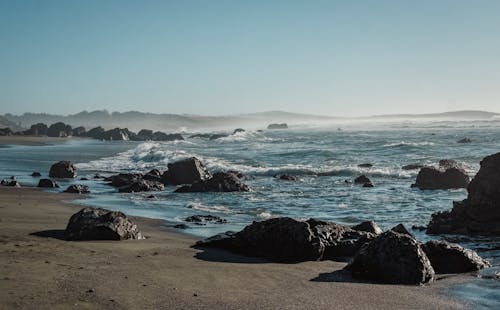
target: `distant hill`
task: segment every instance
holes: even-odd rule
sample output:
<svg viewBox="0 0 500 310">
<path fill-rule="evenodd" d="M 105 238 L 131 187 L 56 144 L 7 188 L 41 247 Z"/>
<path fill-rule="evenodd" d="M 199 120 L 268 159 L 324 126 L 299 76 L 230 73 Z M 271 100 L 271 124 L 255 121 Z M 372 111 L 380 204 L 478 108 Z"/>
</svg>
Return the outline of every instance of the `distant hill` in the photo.
<svg viewBox="0 0 500 310">
<path fill-rule="evenodd" d="M 232 129 L 240 127 L 247 128 L 264 128 L 271 123 L 310 124 L 328 123 L 338 121 L 355 120 L 412 119 L 490 119 L 500 117 L 499 113 L 480 111 L 455 111 L 442 113 L 424 114 L 409 114 L 377 115 L 368 117 L 348 118 L 307 114 L 303 114 L 280 111 L 273 111 L 245 114 L 218 116 L 211 116 L 168 114 L 158 114 L 133 111 L 125 112 L 109 112 L 105 110 L 87 112 L 85 111 L 65 116 L 42 113 L 25 113 L 21 115 L 6 114 L 0 118 L 0 127 L 10 127 L 14 130 L 20 130 L 19 125 L 27 129 L 33 124 L 41 122 L 49 125 L 60 121 L 74 126 L 83 126 L 88 129 L 99 126 L 109 129 L 117 127 L 126 128 L 135 131 L 146 128 L 156 130 L 177 131 L 184 128 L 190 131 L 197 130 L 207 130 Z"/>
</svg>

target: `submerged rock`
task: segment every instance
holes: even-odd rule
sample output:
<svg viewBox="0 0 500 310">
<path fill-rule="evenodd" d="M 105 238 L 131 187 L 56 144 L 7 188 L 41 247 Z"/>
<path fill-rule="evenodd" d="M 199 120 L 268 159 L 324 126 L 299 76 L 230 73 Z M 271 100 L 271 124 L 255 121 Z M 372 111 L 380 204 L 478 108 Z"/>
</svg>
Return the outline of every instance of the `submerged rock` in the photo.
<svg viewBox="0 0 500 310">
<path fill-rule="evenodd" d="M 204 225 L 207 223 L 211 223 L 222 224 L 227 223 L 227 220 L 217 216 L 211 215 L 194 215 L 186 218 L 185 221 L 195 223 L 199 225 Z"/>
<path fill-rule="evenodd" d="M 455 168 L 455 167 L 444 170 L 446 171 L 439 170 L 433 167 L 423 167 L 420 171 L 417 176 L 416 181 L 411 187 L 415 187 L 423 190 L 426 189 L 448 189 L 467 188 L 469 182 L 469 178 L 467 174 L 461 169 Z"/>
<path fill-rule="evenodd" d="M 135 180 L 130 183 L 123 186 L 119 187 L 119 192 L 124 192 L 128 193 L 137 192 L 158 191 L 160 191 L 164 189 L 164 185 L 160 182 L 156 181 L 152 181 L 144 179 L 137 179 L 139 180 Z"/>
<path fill-rule="evenodd" d="M 228 192 L 249 191 L 249 187 L 243 183 L 241 181 L 235 174 L 231 173 L 221 172 L 216 172 L 211 178 L 201 181 L 196 182 L 190 185 L 182 186 L 174 191 L 178 193 L 195 192 Z"/>
<path fill-rule="evenodd" d="M 112 211 L 98 208 L 92 208 L 88 207 L 83 209 L 71 216 L 65 231 L 65 234 L 68 240 L 114 240 L 137 239 L 143 239 L 142 235 L 138 229 L 137 225 L 132 222 L 126 215 L 121 212 Z"/>
<path fill-rule="evenodd" d="M 38 187 L 49 188 L 59 188 L 59 186 L 56 181 L 49 179 L 40 179 L 38 185 Z"/>
<path fill-rule="evenodd" d="M 49 173 L 49 177 L 54 178 L 74 178 L 77 176 L 76 169 L 73 164 L 69 161 L 59 161 L 51 166 Z"/>
<path fill-rule="evenodd" d="M 363 246 L 346 267 L 351 273 L 353 277 L 393 284 L 422 284 L 430 282 L 434 279 L 435 272 L 430 262 L 418 241 L 409 236 L 392 231 L 387 231 Z"/>
<path fill-rule="evenodd" d="M 479 270 L 489 266 L 488 262 L 480 257 L 475 251 L 461 247 L 460 245 L 454 244 L 444 241 L 438 241 L 434 240 L 428 242 L 423 245 L 423 249 L 430 261 L 436 273 L 444 274 L 455 273 L 461 273 Z"/>
<path fill-rule="evenodd" d="M 30 175 L 33 177 L 41 177 L 41 173 L 39 172 L 34 172 Z"/>
<path fill-rule="evenodd" d="M 68 193 L 83 194 L 89 194 L 90 192 L 89 188 L 87 185 L 75 184 L 74 185 L 70 185 L 64 192 Z"/>
<path fill-rule="evenodd" d="M 500 235 L 500 152 L 486 157 L 481 161 L 479 171 L 468 186 L 468 198 L 460 202 L 454 202 L 453 207 L 451 211 L 438 212 L 433 214 L 427 228 L 427 233 L 432 234 L 448 233 L 449 234 L 471 234 L 494 235 Z"/>
<path fill-rule="evenodd" d="M 364 175 L 362 175 L 360 176 L 356 178 L 355 177 L 354 183 L 357 184 L 362 184 L 371 183 L 371 180 L 367 177 Z"/>
<path fill-rule="evenodd" d="M 405 170 L 415 170 L 420 169 L 424 167 L 424 165 L 418 164 L 410 164 L 408 165 L 402 166 L 402 169 Z"/>
<path fill-rule="evenodd" d="M 298 177 L 291 175 L 287 174 L 283 174 L 281 175 L 275 175 L 274 178 L 276 178 L 280 180 L 291 181 L 297 181 L 298 179 Z"/>
<path fill-rule="evenodd" d="M 165 184 L 179 185 L 184 184 L 192 184 L 196 182 L 203 181 L 208 179 L 212 176 L 201 161 L 195 157 L 191 157 L 168 164 L 168 169 L 162 176 L 162 182 Z"/>
<path fill-rule="evenodd" d="M 373 164 L 369 163 L 361 163 L 363 164 L 358 164 L 358 167 L 363 168 L 368 168 L 373 167 Z"/>
</svg>

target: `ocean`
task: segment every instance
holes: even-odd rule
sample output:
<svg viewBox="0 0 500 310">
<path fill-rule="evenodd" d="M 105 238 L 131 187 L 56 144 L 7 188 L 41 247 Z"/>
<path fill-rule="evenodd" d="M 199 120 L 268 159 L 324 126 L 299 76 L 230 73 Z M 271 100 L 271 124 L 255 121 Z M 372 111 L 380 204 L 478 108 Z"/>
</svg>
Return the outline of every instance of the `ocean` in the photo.
<svg viewBox="0 0 500 310">
<path fill-rule="evenodd" d="M 229 230 L 239 230 L 253 221 L 282 216 L 306 219 L 311 217 L 351 225 L 367 220 L 373 220 L 386 230 L 402 222 L 407 228 L 426 225 L 433 212 L 452 209 L 452 201 L 464 199 L 467 195 L 466 189 L 448 190 L 421 190 L 409 187 L 415 180 L 418 170 L 402 170 L 402 166 L 410 164 L 437 165 L 440 159 L 452 159 L 460 162 L 472 178 L 478 170 L 480 160 L 488 155 L 500 152 L 500 121 L 459 121 L 391 122 L 372 124 L 344 124 L 332 126 L 293 126 L 286 130 L 249 130 L 215 140 L 186 137 L 186 141 L 160 142 L 104 141 L 75 139 L 43 146 L 12 146 L 0 149 L 0 177 L 5 178 L 15 175 L 21 184 L 36 185 L 39 179 L 30 176 L 31 172 L 38 171 L 46 178 L 50 165 L 60 160 L 69 160 L 76 164 L 79 178 L 59 182 L 62 190 L 70 184 L 87 184 L 92 192 L 86 200 L 75 195 L 75 202 L 82 205 L 95 206 L 122 211 L 127 214 L 163 219 L 172 226 L 183 222 L 189 227 L 181 232 L 203 237 Z M 244 182 L 252 189 L 248 193 L 173 193 L 175 186 L 168 186 L 163 192 L 133 193 L 121 193 L 101 180 L 93 180 L 93 174 L 109 175 L 121 172 L 146 172 L 152 169 L 165 170 L 169 162 L 192 156 L 199 158 L 212 171 L 237 170 L 245 175 Z M 479 278 L 450 287 L 450 293 L 473 303 L 475 308 L 500 308 L 500 281 L 496 279 Z M 475 250 L 494 265 L 483 274 L 491 274 L 500 271 L 500 237 L 429 236 L 419 230 L 410 230 L 421 241 L 444 238 Z M 228 221 L 224 224 L 191 225 L 183 220 L 194 214 L 208 214 L 220 216 Z M 351 182 L 361 174 L 368 176 L 374 184 L 374 188 L 365 188 Z M 291 174 L 298 177 L 299 181 L 285 181 L 274 178 L 276 174 Z M 456 142 L 466 136 L 473 142 L 464 144 Z M 373 167 L 358 167 L 368 162 Z M 80 181 L 79 177 L 87 177 L 89 181 Z M 153 193 L 155 198 L 148 198 Z"/>
</svg>

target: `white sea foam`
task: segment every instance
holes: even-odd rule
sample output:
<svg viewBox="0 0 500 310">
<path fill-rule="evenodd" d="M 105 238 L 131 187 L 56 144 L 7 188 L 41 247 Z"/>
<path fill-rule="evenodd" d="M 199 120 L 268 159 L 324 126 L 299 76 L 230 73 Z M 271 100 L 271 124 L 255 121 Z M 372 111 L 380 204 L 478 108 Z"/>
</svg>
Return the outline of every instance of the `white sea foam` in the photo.
<svg viewBox="0 0 500 310">
<path fill-rule="evenodd" d="M 216 206 L 218 205 L 208 206 L 198 202 L 191 202 L 186 205 L 187 208 L 198 210 L 201 211 L 211 212 L 230 213 L 232 213 L 232 211 L 226 207 L 224 206 Z"/>
<path fill-rule="evenodd" d="M 415 146 L 413 147 L 422 146 L 430 146 L 435 144 L 432 142 L 425 141 L 421 142 L 413 142 L 399 141 L 401 142 L 397 142 L 385 144 L 384 143 L 383 147 L 394 147 L 411 146 Z"/>
</svg>

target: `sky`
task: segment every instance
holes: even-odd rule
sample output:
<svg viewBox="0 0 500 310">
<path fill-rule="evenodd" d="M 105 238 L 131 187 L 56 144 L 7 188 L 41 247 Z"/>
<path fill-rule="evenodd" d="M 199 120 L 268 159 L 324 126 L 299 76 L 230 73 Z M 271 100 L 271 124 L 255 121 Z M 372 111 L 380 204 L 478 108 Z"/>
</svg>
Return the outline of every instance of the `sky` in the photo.
<svg viewBox="0 0 500 310">
<path fill-rule="evenodd" d="M 54 0 L 0 0 L 0 113 L 40 112 L 62 114 L 76 113 L 83 110 L 136 111 L 159 113 L 222 115 L 278 110 L 293 112 L 339 116 L 359 116 L 400 113 L 426 113 L 470 109 L 500 112 L 500 1 L 495 0 L 335 1 L 272 1 L 204 0 L 168 1 L 88 0 L 84 1 Z"/>
</svg>

